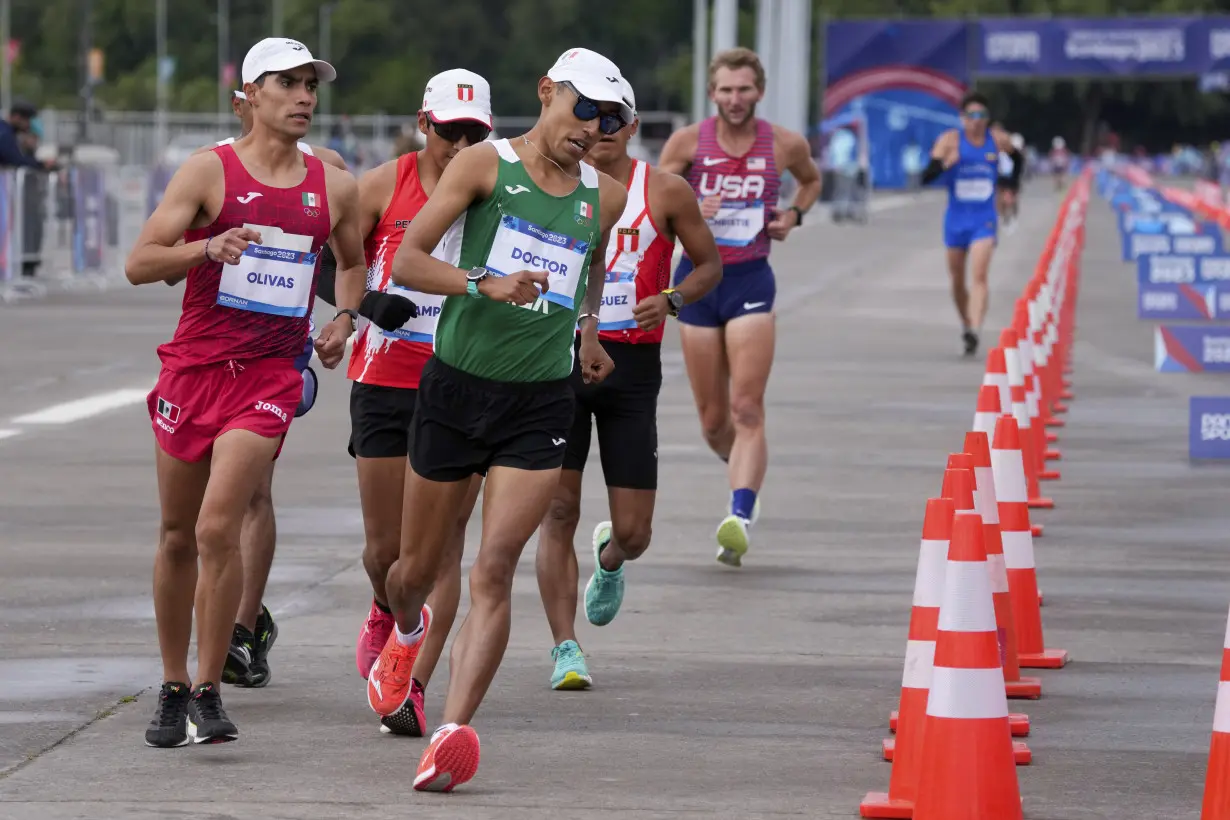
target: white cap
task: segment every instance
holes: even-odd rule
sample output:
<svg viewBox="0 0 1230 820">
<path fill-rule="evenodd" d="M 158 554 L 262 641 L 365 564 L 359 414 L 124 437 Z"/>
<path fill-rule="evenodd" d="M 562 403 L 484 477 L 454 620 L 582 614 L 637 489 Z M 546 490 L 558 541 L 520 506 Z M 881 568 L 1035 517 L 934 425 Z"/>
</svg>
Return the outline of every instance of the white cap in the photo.
<svg viewBox="0 0 1230 820">
<path fill-rule="evenodd" d="M 241 90 L 236 90 L 232 92 L 234 98 L 239 100 L 246 101 L 247 99 L 245 92 Z"/>
<path fill-rule="evenodd" d="M 428 113 L 434 122 L 472 121 L 479 122 L 490 128 L 492 127 L 491 96 L 489 83 L 479 74 L 459 68 L 441 72 L 430 79 L 426 86 L 421 110 Z"/>
<path fill-rule="evenodd" d="M 637 117 L 638 113 L 636 109 L 636 104 L 634 91 L 631 85 L 625 78 L 621 76 L 621 91 L 623 95 L 623 101 L 632 109 L 633 117 Z"/>
<path fill-rule="evenodd" d="M 301 42 L 285 38 L 266 38 L 254 45 L 248 52 L 243 61 L 241 75 L 244 83 L 255 82 L 262 74 L 284 71 L 311 64 L 315 67 L 318 82 L 333 82 L 337 75 L 335 68 L 327 62 L 314 59 L 307 47 Z"/>
<path fill-rule="evenodd" d="M 546 75 L 554 82 L 570 82 L 580 94 L 594 101 L 620 103 L 621 115 L 628 125 L 635 119 L 635 108 L 624 97 L 622 75 L 618 67 L 606 57 L 588 49 L 576 48 L 563 53 Z"/>
<path fill-rule="evenodd" d="M 1024 140 L 1023 135 L 1016 133 L 1011 136 L 1011 143 L 1018 151 L 1024 148 Z"/>
</svg>

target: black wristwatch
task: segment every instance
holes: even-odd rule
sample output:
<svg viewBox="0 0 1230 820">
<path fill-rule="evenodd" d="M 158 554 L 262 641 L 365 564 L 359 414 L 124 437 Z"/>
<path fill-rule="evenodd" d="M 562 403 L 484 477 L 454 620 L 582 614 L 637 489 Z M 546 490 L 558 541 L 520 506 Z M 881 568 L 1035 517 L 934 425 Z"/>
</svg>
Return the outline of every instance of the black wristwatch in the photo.
<svg viewBox="0 0 1230 820">
<path fill-rule="evenodd" d="M 491 272 L 484 267 L 475 267 L 467 273 L 467 291 L 468 295 L 474 298 L 482 298 L 482 294 L 478 291 L 478 284 L 485 279 L 491 276 Z"/>
<path fill-rule="evenodd" d="M 673 317 L 677 317 L 681 308 L 684 306 L 684 300 L 682 295 L 674 287 L 661 292 L 667 297 L 669 305 L 669 314 Z"/>
<path fill-rule="evenodd" d="M 796 227 L 803 224 L 804 211 L 797 206 L 791 206 L 789 210 L 795 211 L 796 215 Z"/>
<path fill-rule="evenodd" d="M 357 327 L 359 316 L 358 312 L 352 309 L 342 309 L 337 312 L 333 318 L 335 320 L 342 315 L 349 315 L 352 320 L 352 327 Z"/>
</svg>

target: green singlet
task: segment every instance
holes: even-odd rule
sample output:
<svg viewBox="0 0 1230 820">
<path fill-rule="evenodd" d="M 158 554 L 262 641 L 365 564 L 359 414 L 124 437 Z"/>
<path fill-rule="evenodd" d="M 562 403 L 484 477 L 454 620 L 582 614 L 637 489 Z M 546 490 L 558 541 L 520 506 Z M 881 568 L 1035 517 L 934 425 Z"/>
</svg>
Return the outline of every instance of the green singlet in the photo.
<svg viewBox="0 0 1230 820">
<path fill-rule="evenodd" d="M 577 315 L 586 291 L 590 258 L 600 238 L 598 173 L 591 165 L 580 163 L 581 182 L 572 193 L 561 197 L 549 195 L 536 185 L 507 139 L 492 143 L 500 155 L 498 177 L 491 197 L 472 204 L 464 214 L 459 267 L 466 270 L 484 266 L 498 276 L 525 270 L 547 270 L 550 289 L 533 303 L 521 306 L 464 295 L 447 297 L 443 303 L 435 335 L 434 354 L 446 364 L 480 378 L 506 382 L 537 382 L 567 378 L 572 372 Z"/>
</svg>

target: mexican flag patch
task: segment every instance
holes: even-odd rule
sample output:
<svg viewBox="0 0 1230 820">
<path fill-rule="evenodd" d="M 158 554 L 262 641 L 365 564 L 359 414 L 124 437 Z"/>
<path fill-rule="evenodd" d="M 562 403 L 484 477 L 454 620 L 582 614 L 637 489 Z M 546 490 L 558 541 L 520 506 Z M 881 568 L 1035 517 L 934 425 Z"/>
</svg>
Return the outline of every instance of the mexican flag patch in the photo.
<svg viewBox="0 0 1230 820">
<path fill-rule="evenodd" d="M 589 203 L 582 201 L 577 201 L 577 215 L 586 218 L 592 218 L 593 210 Z"/>
<path fill-rule="evenodd" d="M 302 196 L 302 202 L 304 207 L 317 207 L 320 203 L 320 199 L 318 195 L 314 193 L 304 193 Z"/>
</svg>

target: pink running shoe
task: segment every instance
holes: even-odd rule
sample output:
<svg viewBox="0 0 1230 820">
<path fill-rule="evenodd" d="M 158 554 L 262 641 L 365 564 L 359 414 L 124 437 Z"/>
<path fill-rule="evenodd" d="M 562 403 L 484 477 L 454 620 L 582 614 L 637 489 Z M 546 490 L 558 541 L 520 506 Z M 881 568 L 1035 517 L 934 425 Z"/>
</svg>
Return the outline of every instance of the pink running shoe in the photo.
<svg viewBox="0 0 1230 820">
<path fill-rule="evenodd" d="M 395 625 L 393 614 L 383 612 L 373 600 L 370 612 L 359 635 L 356 648 L 356 663 L 361 676 L 366 680 L 371 668 L 382 651 Z"/>
<path fill-rule="evenodd" d="M 382 733 L 418 737 L 422 737 L 424 733 L 425 721 L 424 703 L 425 689 L 412 677 L 410 695 L 409 699 L 395 714 L 380 719 Z"/>
</svg>

